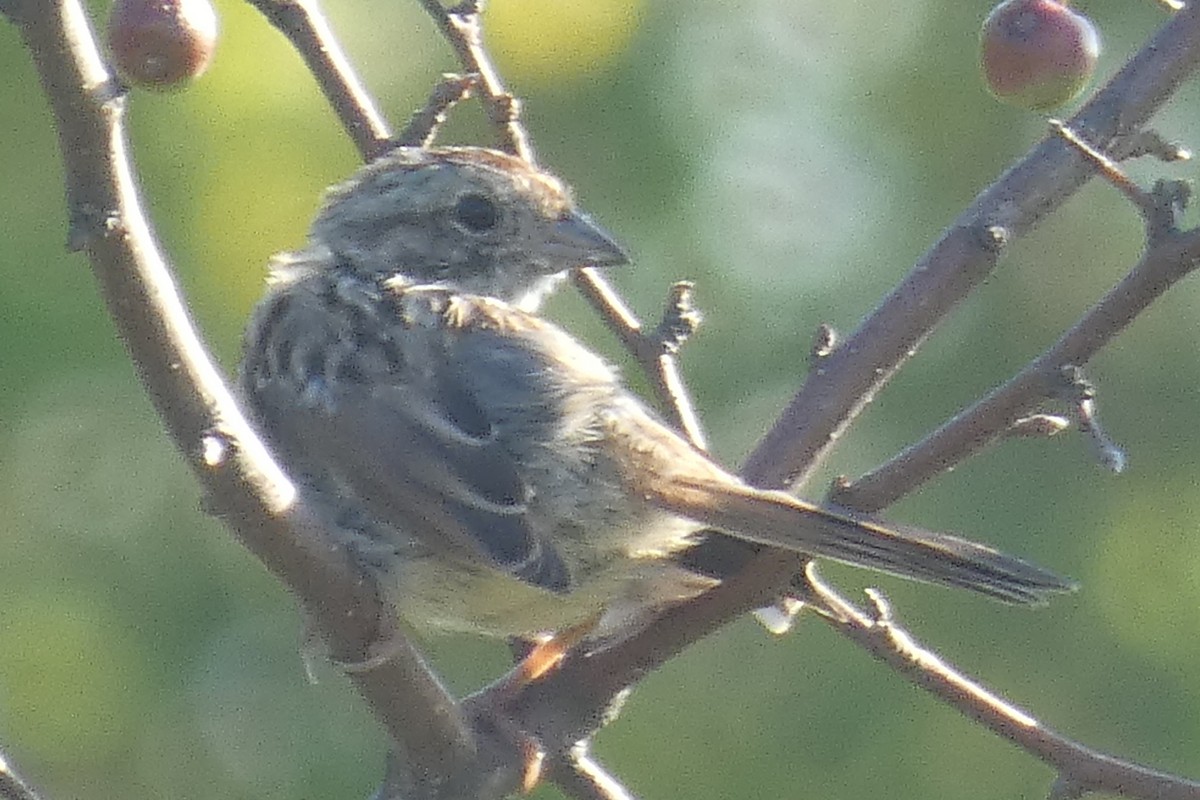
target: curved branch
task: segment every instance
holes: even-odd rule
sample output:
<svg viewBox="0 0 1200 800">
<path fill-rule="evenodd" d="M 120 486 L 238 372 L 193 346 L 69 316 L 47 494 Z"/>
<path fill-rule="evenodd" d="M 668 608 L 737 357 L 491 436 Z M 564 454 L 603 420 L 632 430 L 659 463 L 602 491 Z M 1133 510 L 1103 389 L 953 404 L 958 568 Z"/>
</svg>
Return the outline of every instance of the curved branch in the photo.
<svg viewBox="0 0 1200 800">
<path fill-rule="evenodd" d="M 149 395 L 172 438 L 204 488 L 207 506 L 295 594 L 338 661 L 366 662 L 379 641 L 390 643 L 389 658 L 377 668 L 350 675 L 393 737 L 428 768 L 422 778 L 432 784 L 454 786 L 477 760 L 475 742 L 456 705 L 425 665 L 418 652 L 393 633 L 393 614 L 340 548 L 327 538 L 322 518 L 305 504 L 248 424 L 200 340 L 144 214 L 133 177 L 123 125 L 124 97 L 100 56 L 90 24 L 78 0 L 24 0 L 4 7 L 18 27 L 32 56 L 56 122 L 65 169 L 71 224 L 68 244 L 87 253 L 110 314 Z"/>
</svg>

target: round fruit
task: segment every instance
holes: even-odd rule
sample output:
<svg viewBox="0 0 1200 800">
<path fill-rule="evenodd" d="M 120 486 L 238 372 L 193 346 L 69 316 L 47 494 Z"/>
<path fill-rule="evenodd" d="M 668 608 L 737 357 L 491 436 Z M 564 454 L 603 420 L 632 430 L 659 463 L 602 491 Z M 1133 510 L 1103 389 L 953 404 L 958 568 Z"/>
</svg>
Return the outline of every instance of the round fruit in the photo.
<svg viewBox="0 0 1200 800">
<path fill-rule="evenodd" d="M 108 22 L 107 35 L 109 49 L 118 72 L 130 85 L 158 89 L 176 88 L 202 74 L 211 62 L 217 38 L 217 16 L 209 0 L 115 0 Z"/>
<path fill-rule="evenodd" d="M 1048 110 L 1067 103 L 1079 94 L 1095 72 L 1100 50 L 1099 35 L 1093 23 L 1085 16 L 1056 0 L 1007 0 L 994 8 L 983 24 L 980 39 L 982 68 L 988 87 L 996 97 L 1008 103 L 1035 110 Z"/>
</svg>

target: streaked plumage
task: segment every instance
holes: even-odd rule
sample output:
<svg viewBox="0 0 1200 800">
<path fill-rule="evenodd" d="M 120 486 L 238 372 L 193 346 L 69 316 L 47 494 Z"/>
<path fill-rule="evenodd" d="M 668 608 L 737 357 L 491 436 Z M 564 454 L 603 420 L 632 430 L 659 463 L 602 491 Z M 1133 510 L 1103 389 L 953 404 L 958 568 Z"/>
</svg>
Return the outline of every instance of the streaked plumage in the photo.
<svg viewBox="0 0 1200 800">
<path fill-rule="evenodd" d="M 270 288 L 249 325 L 240 383 L 251 410 L 286 467 L 327 512 L 337 534 L 363 563 L 380 572 L 402 615 L 415 625 L 513 636 L 570 625 L 606 608 L 608 631 L 649 607 L 692 596 L 715 582 L 679 566 L 676 557 L 710 527 L 745 539 L 975 591 L 1012 602 L 1032 603 L 1071 585 L 1047 571 L 965 540 L 820 509 L 786 494 L 751 489 L 676 435 L 623 386 L 615 370 L 564 331 L 533 314 L 546 290 L 570 267 L 622 264 L 625 253 L 579 211 L 560 182 L 508 156 L 484 149 L 397 150 L 331 192 L 312 229 L 308 249 L 277 259 Z"/>
</svg>

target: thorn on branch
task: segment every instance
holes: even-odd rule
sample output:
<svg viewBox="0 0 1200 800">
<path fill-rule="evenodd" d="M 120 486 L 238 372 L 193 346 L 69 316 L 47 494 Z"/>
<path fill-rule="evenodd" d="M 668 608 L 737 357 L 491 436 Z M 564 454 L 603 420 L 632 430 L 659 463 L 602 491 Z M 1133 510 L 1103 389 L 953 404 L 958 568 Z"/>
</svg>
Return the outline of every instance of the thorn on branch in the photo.
<svg viewBox="0 0 1200 800">
<path fill-rule="evenodd" d="M 1129 199 L 1145 217 L 1149 204 L 1148 197 L 1121 169 L 1116 160 L 1097 149 L 1064 122 L 1056 119 L 1050 119 L 1049 124 L 1052 130 L 1094 164 L 1103 178 Z"/>
<path fill-rule="evenodd" d="M 864 590 L 864 592 L 871 603 L 874 613 L 874 624 L 889 626 L 893 624 L 894 618 L 893 607 L 883 591 L 877 588 L 869 587 Z"/>
<path fill-rule="evenodd" d="M 232 443 L 227 435 L 217 430 L 211 430 L 201 438 L 200 447 L 201 461 L 209 468 L 218 468 L 225 465 L 230 455 Z"/>
<path fill-rule="evenodd" d="M 794 625 L 796 618 L 809 606 L 806 602 L 795 597 L 785 596 L 772 605 L 757 609 L 752 613 L 757 620 L 771 635 L 782 636 L 790 632 Z"/>
<path fill-rule="evenodd" d="M 1041 414 L 1034 414 L 1020 419 L 1013 423 L 1005 433 L 1009 438 L 1050 438 L 1069 428 L 1071 424 L 1067 418 L 1059 415 Z"/>
<path fill-rule="evenodd" d="M 104 238 L 112 235 L 121 228 L 120 218 L 117 212 L 100 208 L 89 202 L 85 201 L 71 204 L 66 244 L 67 252 L 80 252 L 86 249 L 91 241 L 97 237 Z"/>
<path fill-rule="evenodd" d="M 998 256 L 1004 249 L 1007 245 L 1010 237 L 1007 229 L 1000 225 L 988 225 L 982 230 L 980 238 L 980 243 L 984 250 L 989 253 Z"/>
<path fill-rule="evenodd" d="M 1127 461 L 1126 454 L 1103 429 L 1099 421 L 1095 398 L 1096 394 L 1094 385 L 1085 378 L 1080 367 L 1073 365 L 1065 365 L 1061 371 L 1064 383 L 1063 397 L 1074 405 L 1080 431 L 1086 435 L 1098 462 L 1104 467 L 1114 473 L 1119 474 L 1124 471 Z"/>
<path fill-rule="evenodd" d="M 1150 192 L 1144 191 L 1125 174 L 1114 159 L 1097 150 L 1063 122 L 1051 119 L 1050 125 L 1060 136 L 1095 164 L 1102 177 L 1124 195 L 1136 207 L 1143 218 L 1148 242 L 1152 246 L 1161 239 L 1179 231 L 1178 220 L 1190 200 L 1190 188 L 1182 181 L 1158 181 Z M 1156 134 L 1147 134 L 1149 141 L 1153 141 Z"/>
<path fill-rule="evenodd" d="M 673 355 L 678 353 L 683 344 L 696 332 L 703 319 L 702 312 L 694 305 L 694 283 L 687 281 L 680 281 L 670 287 L 661 320 L 653 335 L 665 353 Z"/>
<path fill-rule="evenodd" d="M 836 348 L 838 343 L 838 336 L 836 330 L 826 323 L 821 323 L 815 332 L 809 351 L 809 363 L 811 369 L 817 369 L 820 361 L 830 356 Z"/>
<path fill-rule="evenodd" d="M 1121 162 L 1131 159 L 1150 156 L 1167 163 L 1191 160 L 1192 152 L 1177 142 L 1166 141 L 1158 131 L 1151 129 L 1143 129 L 1119 138 L 1110 147 L 1114 160 Z"/>
<path fill-rule="evenodd" d="M 1095 404 L 1093 399 L 1083 400 L 1079 405 L 1080 423 L 1081 430 L 1089 436 L 1089 440 L 1092 444 L 1097 458 L 1101 465 L 1115 474 L 1121 474 L 1126 467 L 1127 457 L 1125 453 L 1105 432 L 1101 427 L 1095 413 Z"/>
</svg>

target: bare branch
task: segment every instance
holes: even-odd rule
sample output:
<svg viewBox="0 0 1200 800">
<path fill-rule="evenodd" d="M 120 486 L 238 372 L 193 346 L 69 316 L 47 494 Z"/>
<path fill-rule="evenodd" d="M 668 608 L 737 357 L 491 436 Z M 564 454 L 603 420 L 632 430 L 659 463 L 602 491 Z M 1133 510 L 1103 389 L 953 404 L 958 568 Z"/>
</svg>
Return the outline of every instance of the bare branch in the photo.
<svg viewBox="0 0 1200 800">
<path fill-rule="evenodd" d="M 644 333 L 640 322 L 618 294 L 597 271 L 588 268 L 575 271 L 572 276 L 576 287 L 600 316 L 606 325 L 638 363 L 650 381 L 651 387 L 668 421 L 698 448 L 707 449 L 706 437 L 683 378 L 679 371 L 675 351 L 679 348 L 659 335 Z M 674 288 L 664 311 L 664 322 L 677 310 L 677 301 Z"/>
<path fill-rule="evenodd" d="M 118 325 L 161 413 L 219 509 L 247 544 L 300 596 L 340 661 L 370 665 L 350 675 L 415 765 L 403 781 L 423 783 L 431 795 L 467 774 L 480 775 L 470 728 L 414 652 L 389 629 L 390 610 L 382 608 L 376 593 L 324 539 L 321 523 L 291 494 L 292 488 L 248 429 L 203 354 L 138 207 L 124 160 L 119 98 L 101 66 L 88 82 L 80 74 L 42 76 L 59 120 L 70 183 L 74 240 L 89 251 Z M 920 266 L 932 273 L 928 284 L 917 270 L 844 345 L 821 357 L 824 370 L 838 373 L 797 398 L 835 399 L 843 408 L 808 426 L 772 434 L 801 437 L 796 449 L 769 440 L 747 470 L 759 482 L 778 482 L 811 466 L 831 439 L 944 314 L 990 270 L 1007 236 L 1021 234 L 1085 180 L 1091 168 L 1056 138 L 1011 171 L 953 226 Z M 743 572 L 692 603 L 669 609 L 662 618 L 618 647 L 568 659 L 561 669 L 527 688 L 515 708 L 523 730 L 538 730 L 555 758 L 599 727 L 620 692 L 690 643 L 756 606 L 768 604 L 804 562 L 764 552 Z M 1151 45 L 1071 126 L 1093 141 L 1135 129 L 1195 65 L 1199 40 L 1195 9 L 1187 9 Z M 450 10 L 430 0 L 421 0 L 428 10 L 440 12 L 447 38 L 469 20 L 475 34 L 461 37 L 461 51 L 478 66 L 490 115 L 508 134 L 508 149 L 529 157 L 530 148 L 516 119 L 516 105 L 481 54 L 476 6 L 467 3 Z M 368 119 L 369 102 L 336 84 L 358 85 L 326 60 L 309 60 L 341 117 Z M 22 27 L 41 70 L 54 70 L 54 59 L 76 45 L 65 37 L 38 38 L 38 22 Z M 1111 758 L 1112 775 L 1072 768 L 1071 779 L 1094 787 L 1123 788 L 1118 781 L 1143 769 Z M 386 136 L 386 130 L 368 122 L 345 125 L 367 158 Z M 41 3 L 5 1 L 4 9 L 20 21 L 40 15 Z M 84 19 L 82 10 L 72 2 L 58 8 L 64 30 Z M 1177 259 L 1195 258 L 1184 234 L 1171 238 Z M 1162 775 L 1161 791 L 1194 790 L 1194 784 Z M 892 346 L 860 348 L 899 335 L 900 354 Z M 984 717 L 983 722 L 1006 736 L 1005 722 Z M 887 652 L 903 655 L 904 649 L 887 635 Z M 946 699 L 948 690 L 935 681 L 928 688 Z M 466 701 L 468 713 L 489 697 Z M 875 376 L 864 383 L 856 378 L 865 368 Z M 376 651 L 381 641 L 392 645 L 381 657 Z M 919 307 L 931 302 L 936 311 L 929 316 Z M 827 608 L 839 607 L 834 597 L 824 597 Z M 511 764 L 511 753 L 493 755 Z M 812 458 L 788 459 L 796 451 Z"/>
<path fill-rule="evenodd" d="M 436 84 L 425 106 L 412 115 L 404 130 L 397 136 L 394 145 L 401 146 L 425 147 L 431 144 L 451 108 L 458 103 L 468 98 L 477 81 L 477 76 L 471 75 L 445 74 Z"/>
<path fill-rule="evenodd" d="M 1037 720 L 1030 714 L 979 684 L 933 653 L 923 648 L 894 620 L 889 606 L 881 593 L 869 590 L 875 613 L 869 616 L 826 587 L 814 573 L 810 571 L 809 582 L 821 605 L 833 609 L 835 613 L 822 615 L 826 622 L 896 671 L 994 732 L 1059 770 L 1058 785 L 1070 786 L 1081 795 L 1085 791 L 1104 792 L 1148 800 L 1197 800 L 1200 796 L 1200 784 L 1090 749 L 1065 737 Z"/>
<path fill-rule="evenodd" d="M 820 374 L 812 374 L 744 465 L 743 475 L 758 486 L 781 487 L 806 479 L 841 432 L 938 324 L 963 299 L 984 281 L 998 259 L 1000 247 L 987 236 L 988 231 L 1002 231 L 1007 242 L 1027 233 L 1082 186 L 1095 172 L 1095 165 L 1057 135 L 1051 135 L 980 195 L 949 227 L 900 284 L 824 362 Z M 1200 4 L 1193 3 L 1175 15 L 1131 61 L 1067 123 L 1096 148 L 1104 149 L 1113 139 L 1136 132 L 1200 63 Z"/>
<path fill-rule="evenodd" d="M 1073 406 L 1079 429 L 1087 438 L 1097 462 L 1113 473 L 1120 473 L 1124 471 L 1127 460 L 1126 454 L 1107 433 L 1099 421 L 1095 386 L 1084 376 L 1082 368 L 1071 364 L 1063 366 L 1060 371 L 1066 386 L 1064 392 Z"/>
<path fill-rule="evenodd" d="M 531 163 L 536 161 L 528 134 L 520 121 L 520 103 L 504 86 L 482 43 L 482 29 L 480 19 L 480 3 L 468 0 L 447 9 L 439 0 L 419 0 L 437 25 L 443 36 L 453 49 L 464 70 L 479 75 L 480 96 L 489 119 L 502 138 L 501 149 Z"/>
<path fill-rule="evenodd" d="M 338 43 L 331 33 L 316 0 L 247 0 L 287 37 L 301 55 L 331 106 L 365 161 L 372 160 L 390 147 L 390 135 L 387 123 L 377 110 Z"/>
<path fill-rule="evenodd" d="M 920 442 L 854 482 L 835 489 L 834 500 L 870 513 L 890 504 L 933 477 L 949 469 L 990 445 L 1020 418 L 1037 409 L 1044 401 L 1061 395 L 1063 366 L 1085 364 L 1144 310 L 1200 264 L 1200 230 L 1184 232 L 1168 231 L 1151 241 L 1138 264 L 1051 347 L 1004 384 L 951 419 Z"/>
</svg>

